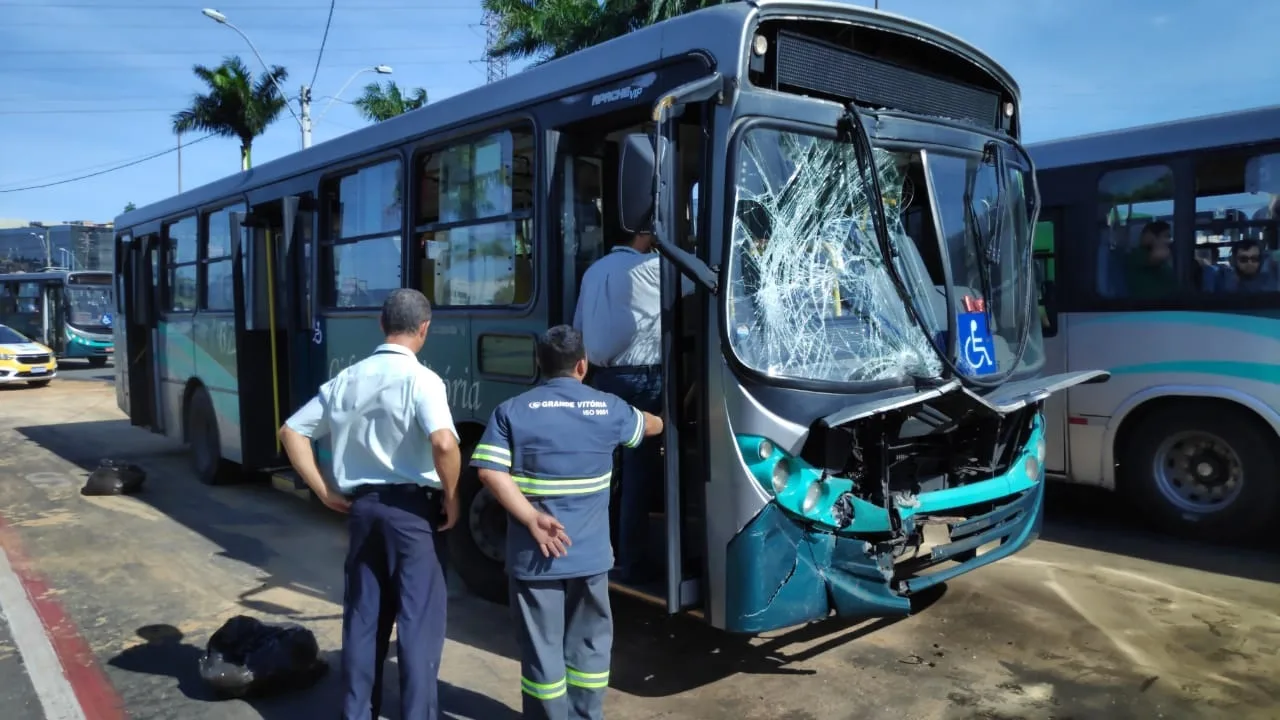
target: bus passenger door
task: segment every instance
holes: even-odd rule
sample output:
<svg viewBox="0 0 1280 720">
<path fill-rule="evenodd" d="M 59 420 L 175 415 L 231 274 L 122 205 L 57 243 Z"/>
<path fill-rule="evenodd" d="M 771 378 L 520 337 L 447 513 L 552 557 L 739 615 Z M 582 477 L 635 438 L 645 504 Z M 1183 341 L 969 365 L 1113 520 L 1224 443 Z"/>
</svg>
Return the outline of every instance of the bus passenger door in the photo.
<svg viewBox="0 0 1280 720">
<path fill-rule="evenodd" d="M 1034 232 L 1033 259 L 1039 300 L 1038 311 L 1043 337 L 1044 364 L 1041 374 L 1047 376 L 1067 372 L 1067 338 L 1065 333 L 1059 335 L 1058 300 L 1060 291 L 1056 284 L 1056 253 L 1055 238 L 1061 224 L 1061 210 L 1056 207 L 1042 210 Z M 1046 452 L 1044 470 L 1051 474 L 1065 474 L 1069 472 L 1067 465 L 1069 434 L 1067 430 L 1068 401 L 1071 391 L 1055 393 L 1045 400 L 1044 409 Z M 1028 352 L 1036 352 L 1033 347 Z"/>
<path fill-rule="evenodd" d="M 132 425 L 147 427 L 154 432 L 164 432 L 157 401 L 159 394 L 159 377 L 155 347 L 158 342 L 157 315 L 158 302 L 159 236 L 152 234 L 134 238 L 132 242 L 121 242 L 118 246 L 117 262 L 121 273 L 118 309 L 124 323 L 123 342 L 117 349 L 116 365 L 125 376 L 125 403 Z"/>
<path fill-rule="evenodd" d="M 65 284 L 58 282 L 47 282 L 43 287 L 45 310 L 44 314 L 45 344 L 53 350 L 55 357 L 62 358 L 65 354 L 67 345 L 66 336 L 66 323 L 67 313 Z"/>
<path fill-rule="evenodd" d="M 311 334 L 300 327 L 310 316 L 300 313 L 299 288 L 308 287 L 309 269 L 301 271 L 303 253 L 310 258 L 310 196 L 290 196 L 252 206 L 247 216 L 232 216 L 232 236 L 238 240 L 233 259 L 234 267 L 237 362 L 242 424 L 243 466 L 247 471 L 267 470 L 288 465 L 275 432 L 298 405 L 305 401 L 295 384 L 294 368 L 305 370 L 311 363 L 306 354 Z"/>
</svg>

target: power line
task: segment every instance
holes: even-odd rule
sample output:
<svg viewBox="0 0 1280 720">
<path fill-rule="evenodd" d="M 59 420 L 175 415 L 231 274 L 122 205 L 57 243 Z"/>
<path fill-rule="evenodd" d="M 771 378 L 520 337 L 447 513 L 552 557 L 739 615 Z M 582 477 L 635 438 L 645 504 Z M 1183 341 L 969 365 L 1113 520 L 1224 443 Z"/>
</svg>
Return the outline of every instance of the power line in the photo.
<svg viewBox="0 0 1280 720">
<path fill-rule="evenodd" d="M 0 1 L 0 7 L 39 10 L 49 8 L 99 10 L 119 10 L 174 11 L 191 12 L 199 6 L 173 4 L 99 3 L 94 2 L 82 3 L 20 3 Z M 356 7 L 346 8 L 363 12 L 369 10 L 417 10 L 460 9 L 477 10 L 480 3 L 447 3 L 426 7 L 422 4 L 384 4 L 380 5 L 361 2 Z M 218 9 L 222 11 L 233 11 L 237 13 L 264 11 L 319 11 L 324 9 L 313 4 L 308 5 L 294 4 L 236 4 L 218 3 Z"/>
<path fill-rule="evenodd" d="M 49 67 L 41 66 L 13 67 L 5 65 L 0 65 L 0 75 L 7 73 L 35 74 L 59 72 L 84 73 L 92 68 L 88 66 L 68 67 Z M 389 59 L 382 60 L 393 67 L 408 66 L 430 66 L 471 64 L 467 61 L 458 59 L 418 60 L 401 61 Z M 159 65 L 127 68 L 130 73 L 143 72 L 170 72 L 174 70 L 173 66 Z M 326 68 L 345 68 L 352 69 L 369 67 L 369 63 L 344 63 L 327 65 Z"/>
<path fill-rule="evenodd" d="M 132 113 L 174 112 L 172 107 L 166 108 L 110 108 L 90 109 L 86 108 L 70 109 L 41 109 L 19 110 L 0 110 L 0 115 L 29 115 L 84 114 L 88 115 Z"/>
<path fill-rule="evenodd" d="M 0 189 L 0 193 L 10 193 L 40 189 L 62 185 L 99 176 L 131 167 L 168 154 L 178 151 L 179 147 L 175 146 L 171 148 L 148 155 L 141 158 L 105 169 L 79 176 L 53 182 L 8 189 Z M 186 147 L 214 137 L 214 135 L 206 135 L 186 143 Z"/>
<path fill-rule="evenodd" d="M 317 54 L 315 67 L 313 71 L 313 76 L 308 86 L 314 86 L 320 67 L 333 17 L 334 11 L 336 4 L 336 0 L 331 0 L 328 14 L 319 50 Z"/>
<path fill-rule="evenodd" d="M 86 50 L 64 49 L 38 50 L 16 50 L 0 49 L 0 56 L 9 55 L 15 56 L 32 55 L 69 55 L 120 56 L 144 56 L 153 55 L 162 56 L 185 55 L 219 55 L 230 54 L 224 46 L 219 48 L 201 49 L 161 50 Z M 452 50 L 469 49 L 467 45 L 416 45 L 408 46 L 346 48 L 328 48 L 327 53 L 344 52 L 377 53 L 391 51 L 407 51 Z M 262 54 L 273 56 L 288 54 L 312 54 L 314 48 L 282 48 L 280 49 L 264 49 Z"/>
</svg>

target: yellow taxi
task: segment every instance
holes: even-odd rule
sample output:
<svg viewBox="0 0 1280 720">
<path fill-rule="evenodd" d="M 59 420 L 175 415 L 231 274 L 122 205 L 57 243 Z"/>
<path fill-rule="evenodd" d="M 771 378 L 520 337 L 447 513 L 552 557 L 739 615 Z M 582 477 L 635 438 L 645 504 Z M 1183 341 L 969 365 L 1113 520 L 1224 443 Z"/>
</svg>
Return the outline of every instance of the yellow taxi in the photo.
<svg viewBox="0 0 1280 720">
<path fill-rule="evenodd" d="M 4 325 L 0 325 L 0 384 L 25 383 L 35 386 L 46 386 L 56 375 L 57 363 L 52 350 L 44 345 L 34 342 L 20 333 Z"/>
</svg>

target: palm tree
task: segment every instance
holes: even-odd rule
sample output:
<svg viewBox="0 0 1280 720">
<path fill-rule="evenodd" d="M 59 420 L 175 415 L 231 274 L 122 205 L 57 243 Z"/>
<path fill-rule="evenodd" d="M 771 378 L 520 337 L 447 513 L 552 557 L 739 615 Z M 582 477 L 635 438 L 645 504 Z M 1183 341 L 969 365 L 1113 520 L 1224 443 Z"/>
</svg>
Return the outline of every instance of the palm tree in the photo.
<svg viewBox="0 0 1280 720">
<path fill-rule="evenodd" d="M 241 141 L 241 170 L 250 169 L 252 144 L 285 109 L 288 101 L 276 88 L 288 77 L 287 69 L 274 65 L 255 79 L 238 56 L 228 56 L 219 66 L 212 68 L 197 64 L 193 68 L 194 74 L 209 87 L 206 94 L 194 94 L 190 108 L 172 115 L 174 133 L 186 133 L 197 130 L 224 137 L 235 137 Z"/>
<path fill-rule="evenodd" d="M 126 205 L 123 210 L 123 212 L 131 212 L 136 210 L 136 204 L 130 201 Z"/>
<path fill-rule="evenodd" d="M 424 106 L 428 101 L 427 91 L 420 87 L 405 95 L 394 81 L 387 81 L 385 88 L 377 83 L 371 83 L 365 87 L 362 95 L 352 103 L 366 119 L 372 122 L 381 122 L 396 116 Z"/>
</svg>

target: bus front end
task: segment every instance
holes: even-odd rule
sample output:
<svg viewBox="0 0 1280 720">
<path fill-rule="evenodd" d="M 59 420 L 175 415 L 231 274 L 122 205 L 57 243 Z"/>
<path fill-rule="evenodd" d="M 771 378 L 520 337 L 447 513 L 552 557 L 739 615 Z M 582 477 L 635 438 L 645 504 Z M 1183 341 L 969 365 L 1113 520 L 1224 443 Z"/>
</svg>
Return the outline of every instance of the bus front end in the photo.
<svg viewBox="0 0 1280 720">
<path fill-rule="evenodd" d="M 906 614 L 914 595 L 1020 550 L 1037 538 L 1043 515 L 1045 434 L 1041 405 L 1054 391 L 1107 378 L 1101 371 L 1046 377 L 1031 251 L 1038 201 L 1032 163 L 1020 144 L 1017 88 L 996 63 L 952 38 L 899 18 L 815 3 L 814 20 L 798 19 L 793 7 L 771 20 L 766 3 L 746 47 L 749 75 L 731 106 L 733 128 L 726 141 L 727 177 L 716 315 L 724 355 L 708 367 L 712 422 L 707 442 L 713 462 L 706 496 L 708 545 L 725 549 L 708 557 L 711 622 L 734 632 L 759 632 L 828 617 Z"/>
</svg>

